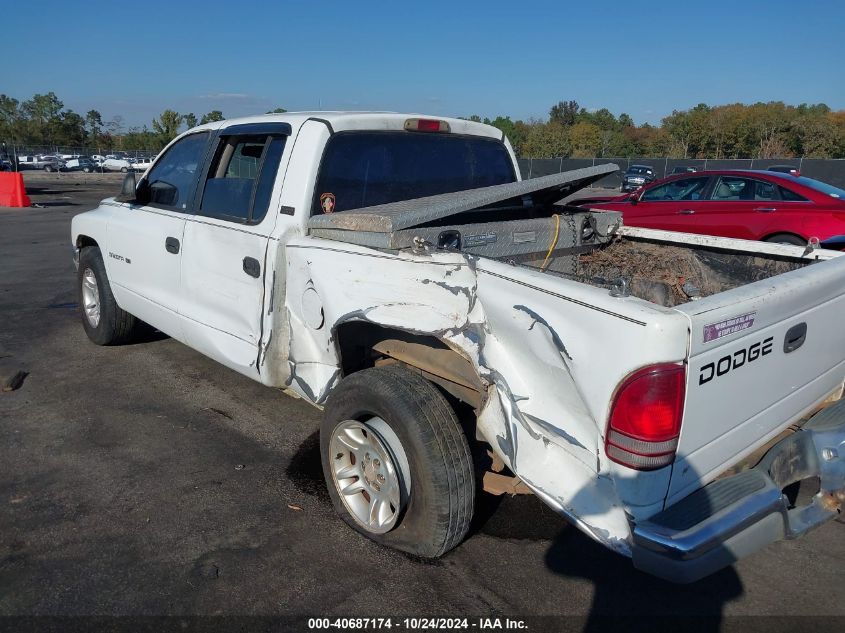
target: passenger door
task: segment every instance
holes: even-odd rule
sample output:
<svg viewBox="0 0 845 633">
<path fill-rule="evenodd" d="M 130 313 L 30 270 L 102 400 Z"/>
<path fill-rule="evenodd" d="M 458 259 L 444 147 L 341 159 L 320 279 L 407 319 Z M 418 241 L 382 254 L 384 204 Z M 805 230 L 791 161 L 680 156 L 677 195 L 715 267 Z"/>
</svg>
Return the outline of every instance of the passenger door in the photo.
<svg viewBox="0 0 845 633">
<path fill-rule="evenodd" d="M 697 233 L 698 215 L 701 211 L 710 178 L 706 176 L 698 176 L 672 180 L 643 191 L 636 204 L 630 203 L 623 213 L 623 219 L 626 225 L 657 229 Z"/>
<path fill-rule="evenodd" d="M 767 181 L 746 177 L 723 175 L 717 177 L 716 181 L 705 207 L 705 212 L 699 217 L 701 232 L 716 235 L 742 239 L 757 240 L 765 236 L 766 232 L 765 227 L 772 223 L 772 214 L 776 212 L 780 199 L 777 185 Z"/>
<path fill-rule="evenodd" d="M 231 126 L 220 131 L 214 141 L 214 149 L 197 192 L 197 214 L 187 220 L 184 237 L 185 245 L 181 269 L 183 283 L 180 304 L 180 314 L 184 317 L 189 345 L 235 370 L 253 377 L 257 376 L 258 352 L 262 336 L 268 244 L 278 214 L 269 210 L 281 158 L 290 129 L 289 125 L 275 123 Z"/>
<path fill-rule="evenodd" d="M 198 169 L 203 163 L 209 138 L 209 132 L 200 132 L 183 137 L 170 146 L 139 184 L 138 191 L 148 193 L 141 195 L 144 204 L 131 204 L 115 212 L 108 223 L 107 247 L 102 254 L 105 261 L 109 280 L 118 303 L 122 308 L 173 337 L 183 339 L 178 310 L 180 291 L 180 266 L 185 219 L 193 212 Z"/>
</svg>

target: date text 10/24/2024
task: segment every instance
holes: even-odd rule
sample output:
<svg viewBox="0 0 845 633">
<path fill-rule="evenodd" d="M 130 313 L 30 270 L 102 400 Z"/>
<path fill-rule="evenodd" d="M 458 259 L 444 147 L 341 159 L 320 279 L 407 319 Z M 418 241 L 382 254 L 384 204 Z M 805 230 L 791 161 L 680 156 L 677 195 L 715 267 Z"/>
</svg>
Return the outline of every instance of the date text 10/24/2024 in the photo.
<svg viewBox="0 0 845 633">
<path fill-rule="evenodd" d="M 390 630 L 394 629 L 401 630 L 523 630 L 528 628 L 525 620 L 506 618 L 489 617 L 471 618 L 406 618 L 309 618 L 308 623 L 308 630 L 372 630 L 381 629 Z"/>
</svg>

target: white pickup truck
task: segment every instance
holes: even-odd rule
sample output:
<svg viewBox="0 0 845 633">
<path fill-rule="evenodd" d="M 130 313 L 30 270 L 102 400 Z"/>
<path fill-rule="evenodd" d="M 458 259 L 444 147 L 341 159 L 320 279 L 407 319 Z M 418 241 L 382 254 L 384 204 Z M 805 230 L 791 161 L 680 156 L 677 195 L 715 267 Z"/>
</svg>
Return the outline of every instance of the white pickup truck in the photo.
<svg viewBox="0 0 845 633">
<path fill-rule="evenodd" d="M 426 557 L 440 556 L 462 542 L 470 525 L 477 491 L 491 481 L 529 490 L 596 540 L 653 574 L 684 583 L 700 578 L 775 540 L 795 537 L 838 515 L 845 500 L 845 332 L 845 259 L 835 252 L 624 227 L 620 215 L 554 203 L 616 169 L 612 164 L 520 182 L 513 150 L 498 129 L 469 121 L 386 113 L 287 113 L 213 123 L 190 130 L 170 143 L 137 184 L 129 173 L 122 195 L 74 218 L 72 225 L 83 327 L 93 342 L 106 346 L 129 340 L 143 321 L 248 377 L 299 396 L 325 410 L 320 432 L 324 475 L 336 510 L 351 527 L 379 543 Z"/>
</svg>

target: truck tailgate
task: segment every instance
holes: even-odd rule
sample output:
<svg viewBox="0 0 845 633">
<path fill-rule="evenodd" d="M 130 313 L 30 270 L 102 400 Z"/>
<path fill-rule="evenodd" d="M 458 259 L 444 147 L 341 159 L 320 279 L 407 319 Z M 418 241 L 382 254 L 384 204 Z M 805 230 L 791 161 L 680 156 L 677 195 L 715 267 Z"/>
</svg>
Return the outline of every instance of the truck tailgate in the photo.
<svg viewBox="0 0 845 633">
<path fill-rule="evenodd" d="M 690 351 L 685 409 L 677 457 L 673 470 L 667 502 L 671 504 L 695 490 L 794 422 L 842 384 L 845 377 L 845 257 L 836 257 L 772 278 L 757 282 L 676 307 L 690 319 Z"/>
</svg>

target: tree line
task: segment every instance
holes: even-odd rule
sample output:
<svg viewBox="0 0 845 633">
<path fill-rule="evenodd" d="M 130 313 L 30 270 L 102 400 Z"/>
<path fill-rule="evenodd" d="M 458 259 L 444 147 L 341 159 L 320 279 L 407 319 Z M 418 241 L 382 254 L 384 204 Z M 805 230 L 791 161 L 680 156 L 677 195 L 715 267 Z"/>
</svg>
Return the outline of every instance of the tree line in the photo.
<svg viewBox="0 0 845 633">
<path fill-rule="evenodd" d="M 22 102 L 5 94 L 0 94 L 0 141 L 7 145 L 41 147 L 67 147 L 112 150 L 143 150 L 157 152 L 182 131 L 205 123 L 224 120 L 224 114 L 219 110 L 213 110 L 198 117 L 195 113 L 180 113 L 171 109 L 165 110 L 149 125 L 127 127 L 122 116 L 118 115 L 104 122 L 100 112 L 93 109 L 82 115 L 70 109 L 65 109 L 64 104 L 53 91 L 46 94 L 36 94 L 30 99 Z M 273 112 L 285 112 L 284 108 L 276 108 Z"/>
<path fill-rule="evenodd" d="M 504 115 L 489 119 L 474 115 L 466 118 L 493 125 L 507 134 L 518 156 L 536 158 L 597 157 L 752 158 L 845 158 L 845 110 L 833 111 L 826 104 L 802 104 L 795 106 L 777 102 L 712 106 L 701 104 L 687 110 L 675 110 L 657 126 L 645 123 L 638 126 L 628 114 L 615 115 L 605 108 L 593 111 L 580 106 L 576 100 L 561 101 L 550 108 L 548 119 L 513 120 Z M 8 145 L 84 147 L 108 149 L 158 151 L 181 131 L 196 125 L 225 119 L 220 109 L 199 115 L 166 109 L 148 125 L 127 127 L 119 114 L 105 123 L 96 109 L 82 115 L 66 108 L 54 92 L 48 92 L 22 102 L 0 93 L 0 141 Z M 282 107 L 270 112 L 286 112 Z"/>
<path fill-rule="evenodd" d="M 492 119 L 473 116 L 467 118 L 490 124 L 502 130 L 508 136 L 518 156 L 534 158 L 581 157 L 654 157 L 722 159 L 729 158 L 845 158 L 845 110 L 833 111 L 825 104 L 787 105 L 781 102 L 712 106 L 700 104 L 688 110 L 675 110 L 657 126 L 648 124 L 636 125 L 628 114 L 622 113 L 617 117 L 606 108 L 590 111 L 571 100 L 559 102 L 551 108 L 547 120 L 514 121 L 505 115 Z"/>
</svg>

